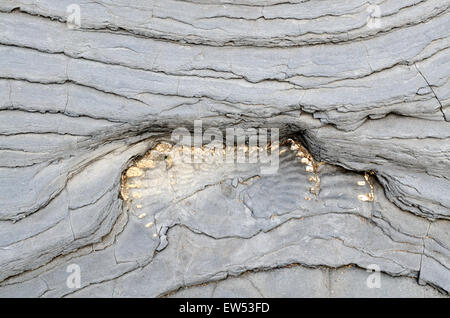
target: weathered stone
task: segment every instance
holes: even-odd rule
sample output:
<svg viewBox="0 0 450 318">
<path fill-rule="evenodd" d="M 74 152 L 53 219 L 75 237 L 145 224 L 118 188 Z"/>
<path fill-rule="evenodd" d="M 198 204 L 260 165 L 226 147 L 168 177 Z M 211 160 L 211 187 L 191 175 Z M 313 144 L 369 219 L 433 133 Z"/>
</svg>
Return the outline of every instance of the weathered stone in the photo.
<svg viewBox="0 0 450 318">
<path fill-rule="evenodd" d="M 156 296 L 273 297 L 436 296 L 435 289 L 446 295 L 450 290 L 450 142 L 450 106 L 449 0 L 405 1 L 313 1 L 248 0 L 232 1 L 130 1 L 26 0 L 0 0 L 0 297 L 30 297 L 143 297 Z M 260 162 L 249 164 L 192 164 L 164 159 L 144 164 L 139 158 L 162 141 L 168 142 L 175 127 L 194 128 L 194 120 L 202 120 L 203 129 L 214 128 L 279 128 L 281 140 L 291 138 L 301 141 L 314 159 L 327 164 L 310 168 L 286 146 L 282 146 L 278 173 L 265 175 Z M 351 264 L 366 268 L 379 265 L 385 285 L 380 289 L 368 289 L 360 285 L 367 272 L 342 267 Z M 80 265 L 82 286 L 74 289 L 67 286 L 68 265 Z M 81 26 L 69 29 L 69 6 L 79 5 Z M 141 163 L 142 174 L 125 178 L 124 171 Z M 381 16 L 369 19 L 374 4 Z M 141 182 L 139 189 L 128 186 L 132 180 Z M 295 264 L 321 268 L 310 269 L 299 266 L 277 269 Z"/>
</svg>

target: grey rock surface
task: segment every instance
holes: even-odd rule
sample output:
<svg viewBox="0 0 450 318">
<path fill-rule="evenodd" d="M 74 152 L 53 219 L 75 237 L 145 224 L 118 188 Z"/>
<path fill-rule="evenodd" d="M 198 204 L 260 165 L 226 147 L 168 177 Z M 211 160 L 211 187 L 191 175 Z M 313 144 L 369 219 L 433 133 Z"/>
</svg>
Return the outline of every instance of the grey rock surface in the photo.
<svg viewBox="0 0 450 318">
<path fill-rule="evenodd" d="M 169 296 L 263 297 L 446 296 L 450 291 L 450 10 L 449 0 L 372 1 L 380 11 L 377 28 L 369 27 L 370 3 L 361 0 L 323 1 L 240 0 L 236 1 L 159 1 L 0 0 L 0 297 L 154 297 Z M 156 146 L 169 141 L 174 127 L 192 128 L 196 119 L 201 119 L 203 128 L 279 128 L 282 141 L 289 137 L 300 141 L 317 161 L 327 162 L 313 175 L 289 145 L 280 147 L 280 164 L 277 174 L 262 175 L 260 164 L 190 164 L 179 161 L 167 162 L 167 151 Z M 381 268 L 383 289 L 369 289 L 364 282 L 373 263 Z M 73 263 L 81 268 L 81 287 L 69 288 L 67 267 Z M 146 153 L 155 156 L 136 176 L 123 177 Z M 80 8 L 80 27 L 68 28 L 68 6 Z M 320 177 L 320 192 L 312 195 L 310 177 Z M 360 200 L 366 193 L 374 193 L 374 200 Z M 130 197 L 123 197 L 124 185 Z"/>
<path fill-rule="evenodd" d="M 350 297 L 354 298 L 369 297 L 393 297 L 436 298 L 445 297 L 434 289 L 428 286 L 420 286 L 411 278 L 400 277 L 394 278 L 385 274 L 380 274 L 380 287 L 367 288 L 366 282 L 370 274 L 363 270 L 355 267 L 334 269 L 322 268 L 308 268 L 300 266 L 296 266 L 288 268 L 281 268 L 265 271 L 247 273 L 237 277 L 233 277 L 220 281 L 210 283 L 206 285 L 195 286 L 181 289 L 168 297 L 182 298 L 195 297 L 250 297 L 284 297 L 288 298 L 293 297 L 309 298 L 318 297 Z M 87 293 L 81 292 L 72 296 L 89 297 Z"/>
</svg>

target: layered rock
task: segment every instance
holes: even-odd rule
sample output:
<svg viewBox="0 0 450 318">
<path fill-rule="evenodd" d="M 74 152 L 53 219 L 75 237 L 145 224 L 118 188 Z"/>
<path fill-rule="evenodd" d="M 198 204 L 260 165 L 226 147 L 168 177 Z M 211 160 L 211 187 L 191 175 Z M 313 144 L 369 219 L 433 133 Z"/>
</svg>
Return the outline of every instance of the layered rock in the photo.
<svg viewBox="0 0 450 318">
<path fill-rule="evenodd" d="M 293 264 L 334 267 L 355 264 L 363 268 L 376 263 L 387 275 L 412 277 L 448 293 L 450 289 L 450 195 L 450 166 L 449 1 L 385 1 L 377 5 L 381 13 L 376 29 L 368 25 L 368 2 L 354 0 L 338 3 L 327 1 L 134 1 L 98 1 L 0 1 L 0 295 L 46 296 L 57 297 L 78 293 L 66 287 L 67 265 L 77 263 L 82 269 L 82 289 L 92 295 L 137 296 L 162 296 L 179 288 L 210 282 L 250 271 L 262 271 Z M 178 163 L 167 169 L 164 160 L 149 173 L 141 203 L 124 201 L 120 195 L 123 172 L 161 141 L 169 141 L 174 127 L 192 128 L 195 119 L 201 119 L 204 127 L 279 128 L 282 139 L 291 137 L 302 142 L 316 160 L 327 162 L 319 170 L 321 185 L 316 198 L 309 193 L 310 175 L 289 149 L 281 155 L 280 170 L 276 175 L 260 176 L 257 163 L 243 170 L 229 166 L 194 166 Z M 67 28 L 68 6 L 75 4 L 81 9 L 80 28 Z M 362 201 L 357 198 L 371 189 L 358 184 L 370 170 L 375 201 Z M 176 190 L 170 186 L 171 174 L 181 180 Z"/>
</svg>

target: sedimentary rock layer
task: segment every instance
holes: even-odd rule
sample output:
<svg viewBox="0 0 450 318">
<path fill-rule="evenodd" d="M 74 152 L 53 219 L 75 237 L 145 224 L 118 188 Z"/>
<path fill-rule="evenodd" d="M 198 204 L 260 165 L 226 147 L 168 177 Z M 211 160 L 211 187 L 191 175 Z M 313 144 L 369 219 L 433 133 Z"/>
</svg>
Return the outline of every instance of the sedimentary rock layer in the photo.
<svg viewBox="0 0 450 318">
<path fill-rule="evenodd" d="M 334 267 L 355 264 L 363 268 L 376 263 L 388 276 L 410 276 L 447 294 L 450 290 L 450 141 L 450 50 L 450 0 L 373 1 L 380 13 L 375 28 L 368 23 L 370 4 L 361 0 L 337 1 L 150 1 L 0 0 L 0 295 L 10 295 L 59 297 L 83 292 L 66 287 L 67 265 L 79 264 L 82 271 L 82 290 L 90 295 L 137 296 L 162 296 L 183 287 L 206 283 L 250 271 L 262 271 L 292 264 Z M 203 127 L 279 128 L 281 139 L 291 137 L 300 141 L 317 161 L 327 162 L 319 168 L 320 190 L 315 197 L 309 192 L 311 175 L 290 148 L 281 155 L 278 174 L 261 176 L 258 164 L 242 169 L 227 166 L 192 166 L 178 162 L 168 169 L 164 160 L 146 171 L 141 202 L 125 200 L 120 195 L 123 172 L 161 141 L 169 142 L 172 129 L 183 126 L 191 130 L 195 119 L 201 119 Z M 369 193 L 368 184 L 357 185 L 370 170 L 375 194 L 374 201 L 360 201 L 358 195 Z M 79 28 L 67 27 L 70 5 L 78 5 L 81 18 Z M 178 188 L 171 187 L 170 177 L 178 177 Z"/>
</svg>

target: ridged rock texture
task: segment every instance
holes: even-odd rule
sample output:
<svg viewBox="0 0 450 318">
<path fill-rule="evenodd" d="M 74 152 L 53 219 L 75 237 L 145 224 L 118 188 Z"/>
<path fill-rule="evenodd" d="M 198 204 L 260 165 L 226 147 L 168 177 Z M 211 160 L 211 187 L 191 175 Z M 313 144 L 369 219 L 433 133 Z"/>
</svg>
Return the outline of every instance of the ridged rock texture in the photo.
<svg viewBox="0 0 450 318">
<path fill-rule="evenodd" d="M 199 297 L 327 297 L 380 296 L 449 297 L 450 277 L 450 0 L 387 0 L 383 1 L 281 0 L 0 0 L 0 297 Z M 280 128 L 280 141 L 298 140 L 316 161 L 325 163 L 310 173 L 293 142 L 281 144 L 279 171 L 275 174 L 261 175 L 258 163 L 246 165 L 215 165 L 168 162 L 172 130 L 178 127 L 193 129 L 194 121 L 201 119 L 203 128 Z M 381 268 L 381 288 L 367 288 L 366 279 L 373 264 Z M 69 266 L 75 264 L 80 268 L 81 285 L 74 288 L 67 284 Z M 74 27 L 68 20 L 73 7 L 80 8 L 80 23 Z M 320 177 L 320 192 L 310 191 Z M 369 18 L 375 6 L 380 16 Z"/>
</svg>

